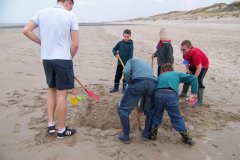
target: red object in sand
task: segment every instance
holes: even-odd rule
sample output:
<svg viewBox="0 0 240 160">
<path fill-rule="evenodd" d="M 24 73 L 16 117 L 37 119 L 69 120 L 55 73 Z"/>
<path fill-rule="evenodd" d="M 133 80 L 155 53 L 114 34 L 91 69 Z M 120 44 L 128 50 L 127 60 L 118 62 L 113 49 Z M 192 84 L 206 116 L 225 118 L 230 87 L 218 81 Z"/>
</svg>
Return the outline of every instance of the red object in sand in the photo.
<svg viewBox="0 0 240 160">
<path fill-rule="evenodd" d="M 94 91 L 91 91 L 84 87 L 84 85 L 78 80 L 80 79 L 77 79 L 74 75 L 74 78 L 79 84 L 88 96 L 89 97 L 94 100 L 98 102 L 100 99 L 101 98 L 94 93 L 92 92 Z"/>
<path fill-rule="evenodd" d="M 101 98 L 94 93 L 86 88 L 84 88 L 85 91 L 89 97 L 97 101 L 97 103 L 100 99 Z"/>
</svg>

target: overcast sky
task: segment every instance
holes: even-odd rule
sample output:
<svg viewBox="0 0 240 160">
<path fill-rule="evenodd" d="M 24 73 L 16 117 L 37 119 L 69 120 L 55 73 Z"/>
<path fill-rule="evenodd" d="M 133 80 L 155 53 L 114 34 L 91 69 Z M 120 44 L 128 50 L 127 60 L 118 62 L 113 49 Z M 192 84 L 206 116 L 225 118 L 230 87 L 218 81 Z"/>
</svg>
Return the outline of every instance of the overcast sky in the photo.
<svg viewBox="0 0 240 160">
<path fill-rule="evenodd" d="M 222 3 L 220 2 L 229 3 L 236 1 L 237 0 L 75 0 L 75 5 L 73 11 L 78 17 L 79 22 L 97 22 L 108 21 L 121 20 L 140 17 L 147 16 L 178 10 L 189 10 L 210 5 L 216 3 Z M 0 23 L 24 23 L 28 21 L 38 10 L 48 7 L 54 6 L 57 0 L 0 0 Z"/>
</svg>

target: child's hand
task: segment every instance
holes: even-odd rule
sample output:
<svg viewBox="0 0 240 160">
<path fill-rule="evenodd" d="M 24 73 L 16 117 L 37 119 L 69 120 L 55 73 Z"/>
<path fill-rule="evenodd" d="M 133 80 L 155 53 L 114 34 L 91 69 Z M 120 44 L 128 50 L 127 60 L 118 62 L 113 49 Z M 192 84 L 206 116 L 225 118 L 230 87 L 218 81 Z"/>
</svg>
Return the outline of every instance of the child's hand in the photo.
<svg viewBox="0 0 240 160">
<path fill-rule="evenodd" d="M 189 100 L 191 104 L 195 104 L 197 101 L 197 95 L 195 94 L 191 94 L 189 98 Z"/>
<path fill-rule="evenodd" d="M 155 58 L 153 54 L 151 57 L 152 60 Z"/>
<path fill-rule="evenodd" d="M 116 59 L 117 57 L 119 59 L 120 56 L 118 52 L 116 55 Z"/>
<path fill-rule="evenodd" d="M 188 75 L 189 74 L 191 74 L 193 73 L 189 70 L 187 70 Z"/>
</svg>

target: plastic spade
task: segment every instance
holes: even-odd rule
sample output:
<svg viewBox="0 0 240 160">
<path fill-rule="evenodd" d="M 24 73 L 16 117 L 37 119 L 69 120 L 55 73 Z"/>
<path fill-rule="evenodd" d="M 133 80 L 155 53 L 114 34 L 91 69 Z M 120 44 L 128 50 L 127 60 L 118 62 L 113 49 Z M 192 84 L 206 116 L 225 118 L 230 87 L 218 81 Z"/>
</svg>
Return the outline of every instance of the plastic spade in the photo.
<svg viewBox="0 0 240 160">
<path fill-rule="evenodd" d="M 84 85 L 79 81 L 81 80 L 77 79 L 78 78 L 74 76 L 74 79 L 78 82 L 81 87 L 85 92 L 88 96 L 90 98 L 98 102 L 100 99 L 100 97 L 98 96 L 90 90 L 84 87 Z"/>
</svg>

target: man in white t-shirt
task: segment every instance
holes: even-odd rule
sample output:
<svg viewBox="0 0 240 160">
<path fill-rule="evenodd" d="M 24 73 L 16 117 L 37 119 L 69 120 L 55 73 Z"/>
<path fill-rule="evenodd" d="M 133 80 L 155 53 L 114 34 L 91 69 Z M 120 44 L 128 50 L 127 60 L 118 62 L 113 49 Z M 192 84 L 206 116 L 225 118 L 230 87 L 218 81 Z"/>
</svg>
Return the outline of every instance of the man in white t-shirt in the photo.
<svg viewBox="0 0 240 160">
<path fill-rule="evenodd" d="M 75 134 L 76 130 L 65 127 L 65 122 L 67 110 L 67 89 L 74 89 L 74 76 L 72 59 L 77 52 L 79 46 L 79 42 L 78 23 L 76 16 L 71 12 L 74 2 L 73 0 L 57 0 L 57 6 L 45 9 L 44 9 L 35 14 L 33 18 L 27 23 L 23 30 L 24 35 L 34 42 L 41 46 L 41 59 L 43 60 L 43 64 L 47 82 L 49 88 L 48 91 L 47 103 L 48 113 L 48 133 L 52 134 L 56 131 L 54 120 L 54 115 L 57 108 L 58 114 L 58 129 L 57 138 L 63 138 Z M 39 28 L 39 37 L 32 31 L 36 28 Z"/>
</svg>

